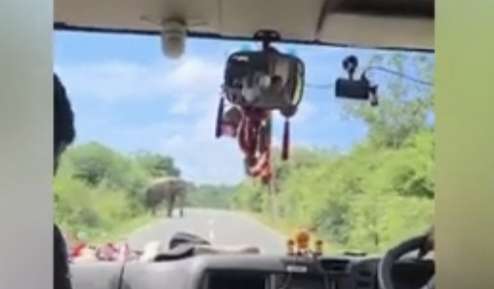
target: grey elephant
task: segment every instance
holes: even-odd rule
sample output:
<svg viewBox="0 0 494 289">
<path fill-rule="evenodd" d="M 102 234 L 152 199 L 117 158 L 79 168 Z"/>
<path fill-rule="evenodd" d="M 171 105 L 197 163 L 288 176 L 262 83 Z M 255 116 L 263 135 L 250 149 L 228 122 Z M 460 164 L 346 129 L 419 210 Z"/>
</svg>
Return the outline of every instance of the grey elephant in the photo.
<svg viewBox="0 0 494 289">
<path fill-rule="evenodd" d="M 158 207 L 161 203 L 166 202 L 167 206 L 167 216 L 171 218 L 175 206 L 178 206 L 180 214 L 180 218 L 184 216 L 184 209 L 186 196 L 187 192 L 191 189 L 192 185 L 188 182 L 179 178 L 175 177 L 165 177 L 163 178 L 155 179 L 150 185 L 147 189 L 145 194 L 146 198 L 146 202 L 148 206 L 152 210 L 152 214 L 155 215 Z"/>
</svg>

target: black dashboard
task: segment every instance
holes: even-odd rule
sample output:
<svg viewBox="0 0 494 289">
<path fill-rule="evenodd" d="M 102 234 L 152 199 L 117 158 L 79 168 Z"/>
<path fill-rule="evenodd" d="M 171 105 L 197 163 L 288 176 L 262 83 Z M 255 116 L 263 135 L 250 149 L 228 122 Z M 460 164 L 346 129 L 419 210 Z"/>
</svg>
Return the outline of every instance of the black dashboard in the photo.
<svg viewBox="0 0 494 289">
<path fill-rule="evenodd" d="M 74 289 L 307 289 L 377 289 L 377 266 L 379 261 L 379 257 L 325 257 L 317 259 L 306 257 L 295 257 L 264 255 L 202 255 L 174 261 L 147 263 L 131 262 L 124 265 L 116 263 L 95 263 L 72 265 L 72 272 Z M 434 274 L 434 265 L 432 261 L 408 259 L 398 262 L 393 271 L 394 278 L 398 289 L 419 288 Z"/>
</svg>

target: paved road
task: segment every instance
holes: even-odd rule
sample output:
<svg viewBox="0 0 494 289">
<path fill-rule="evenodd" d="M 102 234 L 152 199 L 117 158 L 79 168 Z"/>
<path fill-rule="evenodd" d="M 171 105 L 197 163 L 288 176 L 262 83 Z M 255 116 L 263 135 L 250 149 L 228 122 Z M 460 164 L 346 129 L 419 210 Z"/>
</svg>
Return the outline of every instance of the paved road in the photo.
<svg viewBox="0 0 494 289">
<path fill-rule="evenodd" d="M 155 240 L 163 240 L 167 244 L 172 235 L 178 231 L 184 231 L 193 233 L 202 237 L 217 245 L 251 245 L 258 246 L 264 252 L 277 254 L 284 253 L 285 247 L 285 238 L 280 234 L 249 216 L 238 212 L 208 209 L 186 209 L 184 218 L 176 216 L 172 218 L 164 218 L 154 222 L 138 230 L 129 236 L 129 242 L 132 248 L 142 248 L 147 242 Z"/>
</svg>

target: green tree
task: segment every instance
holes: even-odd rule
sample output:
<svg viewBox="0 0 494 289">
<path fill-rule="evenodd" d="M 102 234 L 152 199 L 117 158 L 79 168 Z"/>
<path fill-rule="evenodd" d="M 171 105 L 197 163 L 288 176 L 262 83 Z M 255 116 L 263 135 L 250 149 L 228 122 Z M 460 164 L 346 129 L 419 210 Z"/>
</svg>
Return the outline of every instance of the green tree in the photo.
<svg viewBox="0 0 494 289">
<path fill-rule="evenodd" d="M 113 190 L 120 190 L 127 193 L 130 197 L 138 199 L 142 198 L 143 191 L 149 177 L 145 168 L 133 159 L 127 156 L 121 154 L 101 144 L 92 141 L 91 143 L 80 145 L 70 149 L 66 154 L 65 161 L 71 163 L 73 177 L 80 180 L 93 187 L 103 186 Z"/>
<path fill-rule="evenodd" d="M 169 176 L 180 177 L 180 170 L 176 167 L 172 158 L 158 154 L 154 153 L 146 152 L 140 152 L 135 155 L 135 158 L 140 165 L 148 172 L 148 174 L 154 178 Z"/>
<path fill-rule="evenodd" d="M 87 235 L 90 239 L 101 238 L 124 228 L 147 215 L 145 192 L 149 181 L 155 177 L 146 165 L 135 158 L 135 156 L 123 154 L 115 151 L 110 148 L 95 142 L 74 146 L 64 154 L 59 170 L 54 182 L 55 217 L 57 222 L 72 234 L 82 232 Z M 157 162 L 156 168 L 174 173 L 179 170 L 174 167 L 172 158 L 159 156 L 161 160 L 166 160 L 167 166 L 162 163 Z M 151 156 L 151 152 L 145 154 Z"/>
<path fill-rule="evenodd" d="M 234 207 L 239 209 L 246 210 L 259 213 L 263 212 L 262 197 L 266 190 L 258 182 L 251 180 L 247 179 L 241 183 L 235 188 L 236 192 L 232 200 Z"/>
<path fill-rule="evenodd" d="M 432 113 L 433 103 L 433 92 L 431 88 L 423 88 L 417 89 L 417 84 L 408 81 L 402 78 L 392 77 L 394 78 L 381 78 L 373 77 L 373 79 L 379 79 L 388 85 L 379 87 L 379 105 L 373 108 L 366 103 L 347 102 L 345 108 L 345 114 L 349 117 L 363 121 L 368 126 L 368 136 L 370 141 L 376 145 L 394 148 L 401 146 L 409 136 L 411 136 L 425 128 L 431 128 L 431 124 L 430 117 Z M 377 56 L 372 59 L 369 66 L 386 66 L 386 68 L 402 73 L 419 75 L 427 79 L 431 79 L 431 66 L 434 59 L 427 57 L 415 57 L 397 53 L 385 61 L 382 57 Z"/>
<path fill-rule="evenodd" d="M 347 245 L 349 248 L 364 250 L 370 252 L 381 252 L 403 240 L 417 234 L 424 232 L 430 225 L 432 221 L 433 202 L 428 199 L 413 197 L 404 197 L 393 194 L 383 194 L 372 192 L 357 199 L 351 209 L 350 235 Z"/>
<path fill-rule="evenodd" d="M 67 153 L 67 158 L 73 165 L 73 172 L 74 176 L 92 186 L 97 186 L 113 169 L 115 161 L 115 155 L 112 150 L 98 143 L 92 142 L 87 144 L 81 145 L 70 149 Z"/>
</svg>

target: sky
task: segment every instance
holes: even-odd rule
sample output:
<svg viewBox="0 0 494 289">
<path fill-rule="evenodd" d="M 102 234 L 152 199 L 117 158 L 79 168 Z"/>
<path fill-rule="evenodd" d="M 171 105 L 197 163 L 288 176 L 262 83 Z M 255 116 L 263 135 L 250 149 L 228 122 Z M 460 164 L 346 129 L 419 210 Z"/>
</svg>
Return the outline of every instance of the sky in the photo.
<svg viewBox="0 0 494 289">
<path fill-rule="evenodd" d="M 182 172 L 184 178 L 198 183 L 221 184 L 235 184 L 244 178 L 242 156 L 235 140 L 227 138 L 215 139 L 214 134 L 215 119 L 219 100 L 224 66 L 227 56 L 234 51 L 246 48 L 255 49 L 257 44 L 248 42 L 195 39 L 188 39 L 185 56 L 178 60 L 167 59 L 162 55 L 159 37 L 69 32 L 56 32 L 54 49 L 55 71 L 66 86 L 76 117 L 77 144 L 97 141 L 123 153 L 146 150 L 172 156 Z M 291 122 L 291 141 L 293 146 L 333 149 L 344 151 L 365 137 L 366 129 L 364 123 L 344 117 L 341 100 L 335 98 L 333 89 L 317 89 L 313 86 L 331 84 L 339 77 L 345 75 L 340 62 L 350 54 L 355 54 L 363 64 L 377 53 L 392 54 L 383 51 L 286 44 L 278 46 L 281 51 L 293 53 L 305 61 L 307 86 L 298 112 Z M 283 119 L 279 115 L 275 119 L 274 144 L 280 143 Z"/>
</svg>

